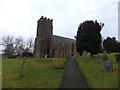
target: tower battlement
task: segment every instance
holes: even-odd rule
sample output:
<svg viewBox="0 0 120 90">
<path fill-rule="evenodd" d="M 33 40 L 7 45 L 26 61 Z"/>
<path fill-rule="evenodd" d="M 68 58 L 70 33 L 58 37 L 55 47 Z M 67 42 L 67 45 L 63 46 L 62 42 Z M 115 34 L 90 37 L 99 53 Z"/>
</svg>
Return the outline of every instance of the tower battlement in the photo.
<svg viewBox="0 0 120 90">
<path fill-rule="evenodd" d="M 40 19 L 45 19 L 49 21 L 53 21 L 54 20 L 43 16 L 42 15 Z"/>
<path fill-rule="evenodd" d="M 41 16 L 37 23 L 37 34 L 35 40 L 35 50 L 34 48 L 35 57 L 42 57 L 42 58 L 47 56 L 48 57 L 69 57 L 70 55 L 74 55 L 75 51 L 75 40 L 73 40 L 66 38 L 58 36 L 53 35 L 53 19 L 52 19 L 45 17 Z"/>
<path fill-rule="evenodd" d="M 37 25 L 38 23 L 37 28 L 37 34 L 35 42 L 35 52 L 37 57 L 44 57 L 46 54 L 49 58 L 50 56 L 50 50 L 51 46 L 50 48 L 51 41 L 51 37 L 53 34 L 53 30 L 52 19 L 46 17 L 40 16 L 42 17 L 38 20 Z"/>
</svg>

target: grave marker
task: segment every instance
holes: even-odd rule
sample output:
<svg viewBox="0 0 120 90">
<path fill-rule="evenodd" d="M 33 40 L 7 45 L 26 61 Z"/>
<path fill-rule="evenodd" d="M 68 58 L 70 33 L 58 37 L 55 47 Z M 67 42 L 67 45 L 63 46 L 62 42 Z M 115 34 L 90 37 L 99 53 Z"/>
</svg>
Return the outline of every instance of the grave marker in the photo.
<svg viewBox="0 0 120 90">
<path fill-rule="evenodd" d="M 91 58 L 91 53 L 90 52 L 86 53 L 89 55 L 87 55 L 88 59 Z"/>
<path fill-rule="evenodd" d="M 20 76 L 22 79 L 23 75 L 25 63 L 25 59 L 26 53 L 24 50 L 22 53 L 22 57 L 23 57 L 21 69 L 21 74 Z"/>
<path fill-rule="evenodd" d="M 87 61 L 88 59 L 88 55 L 87 51 L 83 51 L 82 58 L 83 56 L 84 61 Z"/>
<path fill-rule="evenodd" d="M 25 57 L 23 57 L 22 65 L 21 70 L 21 79 L 23 76 L 24 69 L 25 63 Z"/>
<path fill-rule="evenodd" d="M 106 60 L 105 62 L 104 60 L 104 68 L 106 72 L 112 72 L 112 62 L 110 60 Z"/>
<path fill-rule="evenodd" d="M 98 53 L 96 57 L 96 64 L 101 64 L 102 62 L 102 54 Z"/>
<path fill-rule="evenodd" d="M 116 61 L 120 61 L 120 54 L 115 54 Z"/>
</svg>

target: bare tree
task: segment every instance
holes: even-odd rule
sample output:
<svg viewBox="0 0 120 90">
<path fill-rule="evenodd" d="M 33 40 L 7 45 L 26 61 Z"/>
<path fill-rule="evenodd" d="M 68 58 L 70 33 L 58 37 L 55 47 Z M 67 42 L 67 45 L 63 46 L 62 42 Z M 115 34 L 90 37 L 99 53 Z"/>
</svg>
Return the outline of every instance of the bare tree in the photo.
<svg viewBox="0 0 120 90">
<path fill-rule="evenodd" d="M 3 53 L 5 57 L 10 58 L 13 56 L 14 52 L 14 41 L 13 36 L 5 36 L 7 37 L 3 37 L 2 40 L 2 44 L 5 48 L 3 51 Z"/>
<path fill-rule="evenodd" d="M 30 39 L 29 37 L 26 43 L 27 48 L 28 52 L 33 53 L 34 45 L 34 41 L 32 37 Z"/>
<path fill-rule="evenodd" d="M 2 42 L 1 46 L 2 44 L 4 48 L 3 53 L 3 55 L 8 58 L 12 58 L 13 56 L 17 56 L 21 57 L 23 52 L 27 52 L 27 54 L 32 54 L 34 49 L 34 42 L 33 38 L 28 38 L 28 39 L 25 43 L 24 40 L 21 36 L 20 38 L 20 36 L 16 38 L 13 38 L 13 36 L 6 36 L 2 38 Z"/>
<path fill-rule="evenodd" d="M 22 53 L 25 48 L 25 44 L 23 38 L 19 36 L 19 37 L 16 38 L 14 43 L 15 47 L 15 51 L 16 55 L 21 56 Z"/>
</svg>

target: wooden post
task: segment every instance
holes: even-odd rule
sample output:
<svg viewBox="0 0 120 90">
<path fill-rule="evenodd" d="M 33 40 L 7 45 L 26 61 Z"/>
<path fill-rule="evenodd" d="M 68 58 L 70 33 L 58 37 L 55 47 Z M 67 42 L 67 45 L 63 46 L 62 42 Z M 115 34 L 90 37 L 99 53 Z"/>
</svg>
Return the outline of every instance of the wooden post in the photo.
<svg viewBox="0 0 120 90">
<path fill-rule="evenodd" d="M 23 73 L 25 64 L 25 57 L 23 57 L 22 65 L 21 69 L 21 73 L 20 77 L 22 78 L 23 77 Z"/>
</svg>

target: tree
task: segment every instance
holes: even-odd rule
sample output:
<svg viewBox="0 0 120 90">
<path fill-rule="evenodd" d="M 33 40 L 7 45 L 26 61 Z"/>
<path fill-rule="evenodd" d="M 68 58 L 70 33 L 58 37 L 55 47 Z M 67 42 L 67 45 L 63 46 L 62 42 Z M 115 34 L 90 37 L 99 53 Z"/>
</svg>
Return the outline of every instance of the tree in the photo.
<svg viewBox="0 0 120 90">
<path fill-rule="evenodd" d="M 106 51 L 109 52 L 120 52 L 120 43 L 118 41 L 117 42 L 115 37 L 110 38 L 112 37 L 108 37 L 103 41 L 103 45 Z"/>
<path fill-rule="evenodd" d="M 27 42 L 26 43 L 26 51 L 25 49 L 27 56 L 32 56 L 33 54 L 34 47 L 34 43 L 33 38 L 28 38 Z"/>
<path fill-rule="evenodd" d="M 99 24 L 97 21 L 97 19 L 95 22 L 91 20 L 89 22 L 88 20 L 84 22 L 79 25 L 76 37 L 76 48 L 77 50 L 80 54 L 81 55 L 84 50 L 88 52 L 91 52 L 91 56 L 93 54 L 98 54 L 96 53 L 100 52 L 101 48 L 101 44 L 102 40 L 101 42 L 101 36 L 100 32 L 104 25 L 104 24 L 100 22 Z"/>
<path fill-rule="evenodd" d="M 34 42 L 33 38 L 28 38 L 27 42 L 26 43 L 26 44 L 28 51 L 29 52 L 33 53 L 34 47 Z"/>
<path fill-rule="evenodd" d="M 6 36 L 2 38 L 2 44 L 0 45 L 3 45 L 4 49 L 2 50 L 3 52 L 4 57 L 10 58 L 19 56 L 20 57 L 21 57 L 23 52 L 24 52 L 28 55 L 26 56 L 32 56 L 34 46 L 33 39 L 31 38 L 29 38 L 27 42 L 24 42 L 24 39 L 21 37 L 20 36 L 16 38 L 13 38 L 13 36 Z"/>
<path fill-rule="evenodd" d="M 3 37 L 2 40 L 2 45 L 4 45 L 5 49 L 3 51 L 4 56 L 10 59 L 11 58 L 13 57 L 14 53 L 14 43 L 13 36 L 5 36 L 7 37 Z"/>
<path fill-rule="evenodd" d="M 14 43 L 15 47 L 15 52 L 17 56 L 21 56 L 22 54 L 22 52 L 25 48 L 25 44 L 23 38 L 19 36 L 19 37 L 16 38 Z"/>
</svg>

